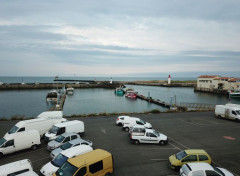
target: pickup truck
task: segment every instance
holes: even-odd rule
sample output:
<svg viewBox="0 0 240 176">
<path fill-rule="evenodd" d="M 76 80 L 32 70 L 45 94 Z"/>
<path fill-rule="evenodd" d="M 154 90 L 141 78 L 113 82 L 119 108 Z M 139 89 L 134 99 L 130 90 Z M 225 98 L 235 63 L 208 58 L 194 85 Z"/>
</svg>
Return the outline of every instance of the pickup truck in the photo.
<svg viewBox="0 0 240 176">
<path fill-rule="evenodd" d="M 146 129 L 144 134 L 143 132 L 143 135 L 130 135 L 130 141 L 134 143 L 134 144 L 145 143 L 156 143 L 162 145 L 166 144 L 168 143 L 168 139 L 166 135 L 159 133 L 159 132 L 152 129 Z"/>
</svg>

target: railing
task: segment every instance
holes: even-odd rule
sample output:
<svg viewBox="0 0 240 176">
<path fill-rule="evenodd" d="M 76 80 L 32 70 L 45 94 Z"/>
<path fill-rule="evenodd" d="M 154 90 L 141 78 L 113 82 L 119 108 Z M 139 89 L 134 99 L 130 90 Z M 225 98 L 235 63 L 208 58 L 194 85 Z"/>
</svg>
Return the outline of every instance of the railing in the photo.
<svg viewBox="0 0 240 176">
<path fill-rule="evenodd" d="M 214 104 L 197 103 L 192 103 L 182 102 L 176 106 L 181 107 L 188 108 L 199 109 L 210 110 L 214 110 L 216 105 Z"/>
</svg>

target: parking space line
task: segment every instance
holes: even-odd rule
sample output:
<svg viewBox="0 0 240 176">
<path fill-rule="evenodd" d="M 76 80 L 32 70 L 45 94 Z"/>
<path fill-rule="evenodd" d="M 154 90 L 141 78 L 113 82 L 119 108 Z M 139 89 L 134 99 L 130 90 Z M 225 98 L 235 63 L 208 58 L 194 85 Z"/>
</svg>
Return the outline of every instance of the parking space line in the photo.
<svg viewBox="0 0 240 176">
<path fill-rule="evenodd" d="M 212 124 L 213 125 L 209 124 L 202 124 L 194 122 L 189 122 L 185 120 L 179 119 L 177 120 L 179 120 L 189 124 L 194 125 L 199 127 L 203 127 L 216 126 Z"/>
<path fill-rule="evenodd" d="M 182 146 L 186 148 L 187 149 L 191 149 L 189 147 L 185 146 L 185 145 L 180 143 L 180 142 L 177 141 L 172 138 L 171 138 L 168 136 L 169 139 Z M 177 147 L 178 149 L 183 150 L 181 149 Z M 176 147 L 175 144 L 174 146 Z M 170 144 L 171 144 L 171 143 L 170 142 Z M 172 143 L 172 145 L 173 145 L 173 144 Z"/>
<path fill-rule="evenodd" d="M 173 148 L 139 148 L 141 149 L 154 150 L 163 150 L 174 149 L 178 149 L 175 147 Z"/>
<path fill-rule="evenodd" d="M 168 161 L 168 159 L 151 159 L 149 160 L 156 161 Z"/>
</svg>

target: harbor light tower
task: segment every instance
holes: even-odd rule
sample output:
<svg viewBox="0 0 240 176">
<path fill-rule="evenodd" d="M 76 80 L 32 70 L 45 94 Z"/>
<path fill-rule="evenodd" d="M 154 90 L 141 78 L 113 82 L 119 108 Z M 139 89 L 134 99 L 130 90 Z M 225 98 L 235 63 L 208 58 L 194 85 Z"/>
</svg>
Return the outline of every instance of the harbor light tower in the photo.
<svg viewBox="0 0 240 176">
<path fill-rule="evenodd" d="M 111 85 L 112 83 L 112 78 L 111 76 L 110 83 Z"/>
<path fill-rule="evenodd" d="M 171 84 L 171 76 L 169 74 L 168 79 L 168 84 Z"/>
</svg>

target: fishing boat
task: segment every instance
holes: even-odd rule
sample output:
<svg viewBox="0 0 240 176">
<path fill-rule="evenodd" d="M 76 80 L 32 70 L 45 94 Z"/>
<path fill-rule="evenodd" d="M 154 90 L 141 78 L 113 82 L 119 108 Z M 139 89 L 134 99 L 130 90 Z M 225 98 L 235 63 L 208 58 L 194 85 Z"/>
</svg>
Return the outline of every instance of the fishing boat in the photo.
<svg viewBox="0 0 240 176">
<path fill-rule="evenodd" d="M 74 88 L 73 87 L 69 87 L 68 89 L 67 87 L 66 93 L 69 95 L 73 95 L 74 93 Z"/>
<path fill-rule="evenodd" d="M 236 89 L 238 90 L 229 91 L 229 96 L 232 98 L 240 98 L 240 89 Z"/>
<path fill-rule="evenodd" d="M 137 97 L 137 92 L 136 92 L 132 90 L 128 90 L 125 95 L 125 96 L 129 98 L 136 99 Z"/>
<path fill-rule="evenodd" d="M 124 91 L 122 87 L 118 87 L 120 88 L 116 88 L 115 93 L 118 95 L 123 95 L 124 93 Z"/>
<path fill-rule="evenodd" d="M 58 92 L 55 90 L 53 90 L 49 92 L 46 97 L 46 101 L 49 102 L 57 102 L 58 98 Z"/>
</svg>

